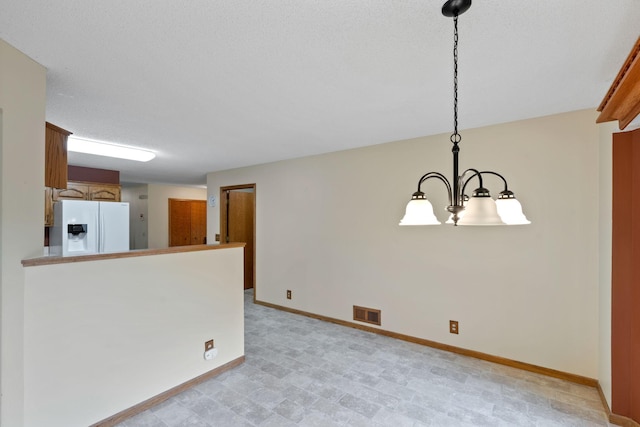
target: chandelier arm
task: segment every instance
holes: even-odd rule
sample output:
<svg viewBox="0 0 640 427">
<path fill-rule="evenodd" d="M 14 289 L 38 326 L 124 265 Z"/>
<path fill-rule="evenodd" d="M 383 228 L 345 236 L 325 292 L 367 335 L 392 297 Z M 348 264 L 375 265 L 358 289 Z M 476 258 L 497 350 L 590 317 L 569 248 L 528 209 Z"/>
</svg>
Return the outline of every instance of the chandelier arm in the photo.
<svg viewBox="0 0 640 427">
<path fill-rule="evenodd" d="M 505 192 L 508 191 L 508 187 L 506 179 L 500 174 L 496 172 L 492 171 L 482 171 L 481 174 L 489 174 L 494 175 L 498 177 L 503 181 L 504 185 L 504 190 Z"/>
<path fill-rule="evenodd" d="M 428 172 L 420 178 L 418 185 L 418 192 L 421 192 L 421 187 L 422 183 L 431 178 L 435 178 L 443 182 L 447 189 L 448 196 L 450 205 L 452 202 L 452 190 L 451 185 L 447 178 L 442 174 L 438 172 Z"/>
<path fill-rule="evenodd" d="M 475 177 L 478 177 L 479 183 L 479 187 L 483 187 L 483 182 L 481 172 L 476 169 L 470 168 L 462 173 L 459 178 L 461 185 L 461 190 L 459 194 L 461 201 L 464 196 L 466 187 L 469 182 Z M 474 173 L 471 176 L 465 179 L 465 176 L 470 173 Z"/>
<path fill-rule="evenodd" d="M 465 174 L 470 171 L 474 171 L 474 174 L 464 181 L 464 186 L 463 184 L 461 195 L 464 195 L 464 192 L 467 185 L 473 178 L 477 176 L 479 180 L 480 187 L 483 187 L 482 174 L 489 174 L 494 175 L 498 177 L 503 181 L 504 185 L 504 192 L 508 191 L 508 187 L 506 179 L 500 174 L 496 172 L 492 171 L 480 171 L 473 169 L 467 169 L 460 178 L 462 180 Z"/>
</svg>

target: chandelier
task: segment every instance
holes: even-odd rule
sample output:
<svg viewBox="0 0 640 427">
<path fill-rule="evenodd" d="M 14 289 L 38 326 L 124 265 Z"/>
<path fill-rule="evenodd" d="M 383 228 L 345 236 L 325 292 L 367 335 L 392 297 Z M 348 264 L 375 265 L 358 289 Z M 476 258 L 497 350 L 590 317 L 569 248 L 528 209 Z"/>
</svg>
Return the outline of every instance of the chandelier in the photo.
<svg viewBox="0 0 640 427">
<path fill-rule="evenodd" d="M 451 183 L 443 174 L 436 172 L 428 172 L 419 179 L 417 191 L 413 193 L 411 199 L 407 205 L 405 214 L 399 225 L 432 225 L 440 223 L 434 214 L 433 207 L 421 189 L 422 184 L 429 179 L 435 179 L 441 181 L 446 187 L 448 194 L 449 204 L 446 209 L 451 214 L 447 222 L 456 225 L 506 225 L 531 224 L 522 212 L 522 207 L 513 192 L 509 190 L 506 179 L 497 172 L 489 171 L 481 171 L 471 168 L 459 174 L 458 158 L 460 149 L 459 144 L 462 138 L 458 131 L 458 16 L 467 11 L 471 5 L 471 0 L 449 0 L 442 6 L 442 14 L 447 17 L 452 17 L 454 24 L 454 130 L 450 137 L 452 143 L 453 165 L 453 179 Z M 489 190 L 484 187 L 483 178 L 486 174 L 499 177 L 505 186 L 495 201 L 491 198 Z M 476 178 L 480 186 L 474 190 L 470 199 L 465 192 L 468 184 Z"/>
</svg>

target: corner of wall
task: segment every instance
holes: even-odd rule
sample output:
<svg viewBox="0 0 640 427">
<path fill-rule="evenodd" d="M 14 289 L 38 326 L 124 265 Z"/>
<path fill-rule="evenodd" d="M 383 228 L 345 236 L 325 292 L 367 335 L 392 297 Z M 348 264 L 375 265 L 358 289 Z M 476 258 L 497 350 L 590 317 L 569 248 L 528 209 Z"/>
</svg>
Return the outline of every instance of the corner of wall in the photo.
<svg viewBox="0 0 640 427">
<path fill-rule="evenodd" d="M 0 247 L 0 387 L 1 391 L 0 426 L 21 426 L 24 420 L 24 352 L 23 348 L 24 334 L 24 273 L 20 260 L 42 255 L 43 242 L 45 117 L 46 95 L 46 69 L 10 45 L 0 39 L 0 61 L 2 68 L 0 75 L 0 104 L 2 108 L 0 131 Z"/>
<path fill-rule="evenodd" d="M 598 378 L 602 392 L 610 408 L 612 403 L 611 337 L 611 267 L 612 209 L 612 134 L 619 131 L 616 121 L 598 125 L 599 133 L 599 260 L 599 293 L 598 297 L 599 307 L 599 327 Z"/>
</svg>

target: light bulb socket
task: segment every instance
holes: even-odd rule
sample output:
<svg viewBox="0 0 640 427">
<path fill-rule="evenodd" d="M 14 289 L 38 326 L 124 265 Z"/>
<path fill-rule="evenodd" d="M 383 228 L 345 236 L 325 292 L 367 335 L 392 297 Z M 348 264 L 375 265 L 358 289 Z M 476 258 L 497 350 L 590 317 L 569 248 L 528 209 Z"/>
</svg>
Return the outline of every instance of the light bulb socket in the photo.
<svg viewBox="0 0 640 427">
<path fill-rule="evenodd" d="M 425 200 L 426 198 L 425 194 L 423 192 L 419 191 L 412 193 L 411 201 L 412 200 Z"/>
<path fill-rule="evenodd" d="M 505 190 L 505 191 L 500 192 L 498 198 L 500 200 L 511 199 L 515 199 L 515 196 L 513 192 L 509 190 Z"/>
<path fill-rule="evenodd" d="M 480 197 L 478 198 L 485 197 L 491 197 L 490 194 L 489 190 L 483 187 L 481 187 L 476 189 L 475 189 L 472 195 L 472 197 Z"/>
</svg>

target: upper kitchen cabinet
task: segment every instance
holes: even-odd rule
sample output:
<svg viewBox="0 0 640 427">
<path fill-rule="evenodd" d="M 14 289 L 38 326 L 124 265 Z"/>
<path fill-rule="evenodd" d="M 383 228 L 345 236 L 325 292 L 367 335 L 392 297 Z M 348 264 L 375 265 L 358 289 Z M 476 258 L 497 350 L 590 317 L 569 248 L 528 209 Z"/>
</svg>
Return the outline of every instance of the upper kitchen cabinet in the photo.
<svg viewBox="0 0 640 427">
<path fill-rule="evenodd" d="M 49 187 L 63 189 L 67 187 L 67 138 L 72 133 L 50 123 L 46 122 L 45 133 L 45 187 Z"/>
<path fill-rule="evenodd" d="M 89 183 L 83 183 L 67 182 L 64 189 L 55 189 L 52 196 L 54 201 L 65 200 L 89 200 Z"/>
<path fill-rule="evenodd" d="M 119 202 L 121 199 L 121 186 L 113 184 L 90 184 L 88 196 L 89 200 L 100 201 L 108 201 Z"/>
<path fill-rule="evenodd" d="M 96 183 L 86 182 L 75 182 L 69 181 L 67 184 L 67 188 L 63 190 L 58 189 L 53 191 L 53 201 L 66 200 L 87 200 L 100 201 L 121 202 L 121 186 L 118 184 Z"/>
</svg>

